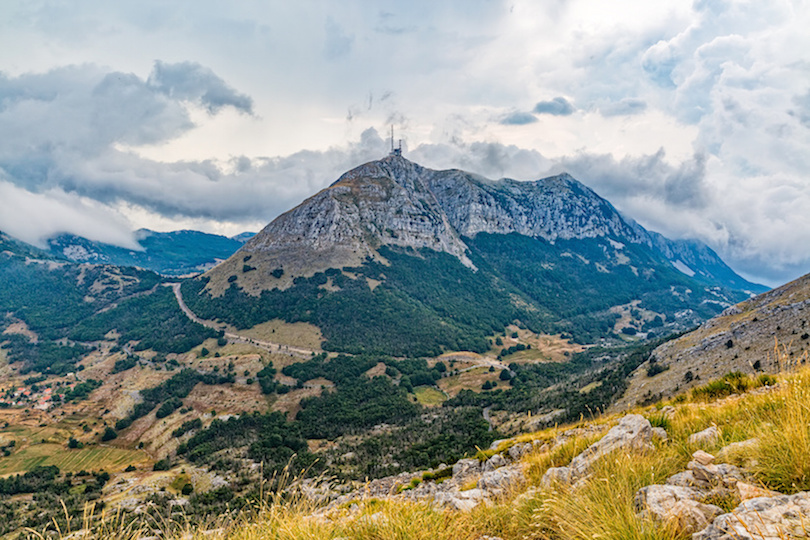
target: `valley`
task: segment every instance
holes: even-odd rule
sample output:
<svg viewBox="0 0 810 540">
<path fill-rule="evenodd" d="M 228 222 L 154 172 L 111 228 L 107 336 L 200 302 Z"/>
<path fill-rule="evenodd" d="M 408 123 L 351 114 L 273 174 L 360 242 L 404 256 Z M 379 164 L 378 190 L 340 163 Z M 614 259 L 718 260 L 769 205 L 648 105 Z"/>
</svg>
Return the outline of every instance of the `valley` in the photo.
<svg viewBox="0 0 810 540">
<path fill-rule="evenodd" d="M 687 362 L 669 351 L 723 319 L 671 340 L 718 313 L 739 317 L 757 286 L 738 277 L 704 246 L 673 243 L 625 220 L 609 203 L 566 174 L 534 182 L 486 181 L 460 171 L 433 171 L 394 155 L 347 172 L 333 185 L 276 220 L 214 268 L 193 277 L 178 278 L 190 259 L 162 257 L 159 246 L 183 237 L 210 241 L 190 234 L 162 238 L 147 250 L 163 264 L 160 274 L 144 268 L 72 261 L 3 236 L 0 338 L 3 376 L 0 380 L 0 477 L 38 479 L 25 493 L 38 497 L 66 490 L 72 494 L 61 515 L 54 496 L 46 508 L 11 498 L 7 507 L 17 515 L 1 534 L 27 527 L 47 529 L 55 522 L 77 516 L 93 500 L 136 521 L 170 515 L 176 505 L 193 522 L 253 503 L 284 486 L 286 472 L 294 470 L 301 486 L 329 477 L 330 500 L 357 489 L 365 481 L 385 482 L 420 469 L 437 475 L 499 441 L 675 396 Z M 752 372 L 726 362 L 713 371 L 700 367 L 701 382 L 736 368 L 751 374 L 776 370 L 767 362 Z M 71 238 L 71 243 L 110 257 L 119 252 Z"/>
</svg>

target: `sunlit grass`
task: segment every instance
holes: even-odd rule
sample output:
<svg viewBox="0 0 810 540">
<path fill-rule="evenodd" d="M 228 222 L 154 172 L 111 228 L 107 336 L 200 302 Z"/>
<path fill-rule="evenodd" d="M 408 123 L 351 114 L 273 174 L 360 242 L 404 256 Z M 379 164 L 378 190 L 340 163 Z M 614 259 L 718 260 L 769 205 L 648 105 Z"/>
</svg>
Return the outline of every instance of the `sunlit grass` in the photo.
<svg viewBox="0 0 810 540">
<path fill-rule="evenodd" d="M 726 457 L 736 463 L 757 463 L 751 469 L 757 481 L 773 489 L 788 493 L 810 489 L 810 368 L 796 368 L 793 363 L 790 370 L 778 377 L 778 385 L 760 391 L 706 402 L 702 396 L 677 400 L 675 412 L 664 415 L 659 406 L 634 410 L 650 419 L 653 425 L 667 429 L 668 442 L 657 441 L 655 450 L 644 453 L 617 452 L 598 460 L 588 477 L 573 487 L 539 488 L 540 480 L 549 467 L 567 465 L 573 457 L 603 435 L 597 432 L 555 444 L 556 437 L 573 426 L 553 428 L 517 437 L 517 441 L 541 441 L 521 460 L 528 485 L 465 513 L 435 507 L 428 502 L 368 499 L 327 510 L 302 497 L 270 493 L 265 503 L 234 518 L 224 516 L 205 525 L 193 527 L 180 523 L 156 523 L 137 527 L 114 515 L 101 524 L 96 515 L 86 526 L 96 522 L 97 532 L 84 538 L 113 538 L 121 540 L 146 536 L 148 531 L 165 530 L 168 538 L 259 540 L 340 539 L 432 539 L 475 540 L 485 535 L 506 539 L 623 539 L 678 540 L 689 537 L 673 525 L 639 518 L 634 507 L 634 494 L 645 485 L 666 483 L 667 477 L 683 470 L 698 446 L 687 441 L 690 435 L 714 425 L 719 429 L 720 439 L 701 448 L 715 454 L 726 445 L 756 437 L 760 445 L 748 446 Z M 739 502 L 735 497 L 708 501 L 730 510 Z M 613 424 L 618 416 L 598 418 L 596 422 Z M 464 488 L 474 488 L 475 477 Z M 510 443 L 503 443 L 498 450 L 505 450 Z"/>
</svg>

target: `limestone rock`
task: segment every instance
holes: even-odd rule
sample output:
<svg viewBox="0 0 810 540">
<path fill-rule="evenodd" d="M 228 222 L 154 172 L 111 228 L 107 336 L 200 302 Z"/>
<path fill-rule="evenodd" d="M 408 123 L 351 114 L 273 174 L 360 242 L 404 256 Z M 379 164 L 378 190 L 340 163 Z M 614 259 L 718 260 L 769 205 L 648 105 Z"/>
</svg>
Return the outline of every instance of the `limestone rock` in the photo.
<svg viewBox="0 0 810 540">
<path fill-rule="evenodd" d="M 541 479 L 541 487 L 548 488 L 557 485 L 568 485 L 572 483 L 573 478 L 571 469 L 568 467 L 550 467 Z"/>
<path fill-rule="evenodd" d="M 667 405 L 661 409 L 661 412 L 665 417 L 670 418 L 676 413 L 676 409 L 675 407 L 671 405 Z"/>
<path fill-rule="evenodd" d="M 524 481 L 525 477 L 519 465 L 511 465 L 498 468 L 495 470 L 485 472 L 478 482 L 478 488 L 489 491 L 498 490 L 502 490 Z"/>
<path fill-rule="evenodd" d="M 595 461 L 607 454 L 620 449 L 628 451 L 641 451 L 655 449 L 651 443 L 652 435 L 652 428 L 648 420 L 641 415 L 631 414 L 622 418 L 618 425 L 609 430 L 607 434 L 572 460 L 570 468 L 575 476 L 582 476 L 587 473 Z"/>
<path fill-rule="evenodd" d="M 468 477 L 481 472 L 481 464 L 478 459 L 461 459 L 454 464 L 452 470 L 452 475 L 454 479 L 462 480 Z"/>
<path fill-rule="evenodd" d="M 759 440 L 756 438 L 752 438 L 747 440 L 738 442 L 731 443 L 725 446 L 718 452 L 717 457 L 720 459 L 726 460 L 736 455 L 756 448 L 759 444 Z"/>
<path fill-rule="evenodd" d="M 722 509 L 713 505 L 704 504 L 694 499 L 701 498 L 701 493 L 691 488 L 668 485 L 652 485 L 644 487 L 636 493 L 634 502 L 637 510 L 644 516 L 649 516 L 663 522 L 675 522 L 680 530 L 687 533 L 699 531 L 707 526 L 714 518 L 722 513 Z"/>
<path fill-rule="evenodd" d="M 716 426 L 712 426 L 704 430 L 693 434 L 689 436 L 688 441 L 689 444 L 694 444 L 704 446 L 708 446 L 716 443 L 720 437 L 720 432 Z"/>
<path fill-rule="evenodd" d="M 507 463 L 506 459 L 500 454 L 495 454 L 483 464 L 483 470 L 485 472 L 492 471 L 498 468 L 505 466 Z"/>
<path fill-rule="evenodd" d="M 711 488 L 711 484 L 707 481 L 697 479 L 692 470 L 688 470 L 676 474 L 668 478 L 666 482 L 667 485 L 686 487 L 704 490 L 707 490 Z"/>
<path fill-rule="evenodd" d="M 711 485 L 728 485 L 731 487 L 735 487 L 738 480 L 743 480 L 744 476 L 739 468 L 733 465 L 727 464 L 716 464 L 702 465 L 696 461 L 690 461 L 687 465 L 688 470 L 691 471 L 695 479 L 699 481 L 706 482 Z"/>
<path fill-rule="evenodd" d="M 781 495 L 780 493 L 761 487 L 750 484 L 739 480 L 736 485 L 738 493 L 742 501 L 762 497 L 775 497 Z"/>
<path fill-rule="evenodd" d="M 744 501 L 730 513 L 719 516 L 705 529 L 693 535 L 693 540 L 781 540 L 795 538 L 807 538 L 808 523 L 810 525 L 810 493 L 802 492 L 791 496 L 761 497 Z"/>
<path fill-rule="evenodd" d="M 712 455 L 702 450 L 699 450 L 692 454 L 692 459 L 701 465 L 705 466 L 710 465 L 714 461 L 715 457 Z"/>
<path fill-rule="evenodd" d="M 531 443 L 518 443 L 509 448 L 508 453 L 511 459 L 516 461 L 518 460 L 531 451 L 533 447 Z"/>
<path fill-rule="evenodd" d="M 660 427 L 656 427 L 652 429 L 653 437 L 663 442 L 668 442 L 668 437 L 667 433 L 665 429 Z"/>
<path fill-rule="evenodd" d="M 483 502 L 487 501 L 486 492 L 480 489 L 470 489 L 472 490 L 445 492 L 439 492 L 435 494 L 434 501 L 438 504 L 463 512 L 468 512 Z"/>
<path fill-rule="evenodd" d="M 503 443 L 507 441 L 507 439 L 499 439 L 492 442 L 489 448 L 489 450 L 497 450 L 499 446 Z"/>
</svg>

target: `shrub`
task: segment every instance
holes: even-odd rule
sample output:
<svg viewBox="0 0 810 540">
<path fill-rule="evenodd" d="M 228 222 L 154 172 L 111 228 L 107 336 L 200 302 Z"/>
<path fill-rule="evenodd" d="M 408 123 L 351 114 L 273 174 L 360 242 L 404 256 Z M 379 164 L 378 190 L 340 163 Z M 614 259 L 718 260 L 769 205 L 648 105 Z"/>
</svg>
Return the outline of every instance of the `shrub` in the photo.
<svg viewBox="0 0 810 540">
<path fill-rule="evenodd" d="M 665 371 L 669 369 L 669 366 L 656 362 L 654 363 L 649 363 L 646 369 L 646 374 L 648 377 L 652 377 Z"/>
<path fill-rule="evenodd" d="M 694 388 L 692 392 L 693 399 L 698 400 L 708 401 L 721 398 L 733 394 L 738 394 L 743 393 L 752 388 L 776 383 L 773 377 L 764 374 L 753 381 L 746 375 L 736 370 L 725 375 L 720 379 L 712 381 L 703 386 Z"/>
<path fill-rule="evenodd" d="M 117 433 L 113 428 L 109 427 L 107 427 L 104 432 L 101 438 L 101 441 L 104 442 L 112 440 L 116 438 L 117 438 Z"/>
</svg>

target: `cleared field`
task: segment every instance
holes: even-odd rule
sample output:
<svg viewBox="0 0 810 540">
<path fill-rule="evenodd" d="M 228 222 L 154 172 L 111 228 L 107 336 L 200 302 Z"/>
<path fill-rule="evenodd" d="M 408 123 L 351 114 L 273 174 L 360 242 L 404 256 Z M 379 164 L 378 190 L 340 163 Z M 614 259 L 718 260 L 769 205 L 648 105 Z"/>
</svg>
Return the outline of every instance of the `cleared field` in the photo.
<svg viewBox="0 0 810 540">
<path fill-rule="evenodd" d="M 420 386 L 415 388 L 414 389 L 414 395 L 416 396 L 417 402 L 424 406 L 437 406 L 444 402 L 447 398 L 444 393 L 432 386 Z"/>
<path fill-rule="evenodd" d="M 479 367 L 453 376 L 440 379 L 438 382 L 439 387 L 451 396 L 454 396 L 464 389 L 468 389 L 476 391 L 481 391 L 483 383 L 487 381 L 505 384 L 498 380 L 499 371 L 490 372 L 487 367 Z"/>
<path fill-rule="evenodd" d="M 306 323 L 287 323 L 279 319 L 275 319 L 258 325 L 246 330 L 242 330 L 238 332 L 241 335 L 268 342 L 277 343 L 319 351 L 323 338 L 320 331 L 316 326 Z"/>
<path fill-rule="evenodd" d="M 38 466 L 56 465 L 63 472 L 77 472 L 83 470 L 99 470 L 103 469 L 109 472 L 115 472 L 123 470 L 129 465 L 147 464 L 151 461 L 145 452 L 137 450 L 129 450 L 112 447 L 94 447 L 79 449 L 67 449 L 62 445 L 45 443 L 30 446 L 13 453 L 10 457 L 0 458 L 0 475 L 24 472 Z"/>
</svg>

